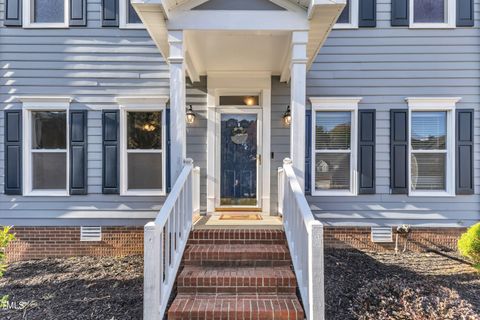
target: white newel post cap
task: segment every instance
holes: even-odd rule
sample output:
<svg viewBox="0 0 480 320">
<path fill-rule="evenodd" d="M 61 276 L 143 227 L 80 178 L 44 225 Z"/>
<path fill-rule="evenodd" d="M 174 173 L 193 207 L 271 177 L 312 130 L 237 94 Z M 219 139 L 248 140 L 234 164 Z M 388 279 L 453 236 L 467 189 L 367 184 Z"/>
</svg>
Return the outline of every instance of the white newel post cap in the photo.
<svg viewBox="0 0 480 320">
<path fill-rule="evenodd" d="M 291 165 L 293 163 L 291 159 L 287 157 L 287 158 L 284 159 L 283 162 L 284 165 L 290 164 Z"/>
</svg>

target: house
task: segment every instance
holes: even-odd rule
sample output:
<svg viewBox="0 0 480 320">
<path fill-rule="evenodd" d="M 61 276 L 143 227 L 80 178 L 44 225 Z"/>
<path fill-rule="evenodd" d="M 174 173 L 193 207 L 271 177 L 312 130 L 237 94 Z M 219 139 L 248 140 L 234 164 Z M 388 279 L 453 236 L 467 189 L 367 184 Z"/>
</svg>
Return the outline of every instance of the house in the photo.
<svg viewBox="0 0 480 320">
<path fill-rule="evenodd" d="M 1 0 L 0 5 L 0 47 L 2 83 L 0 90 L 0 224 L 14 226 L 19 240 L 11 250 L 13 260 L 77 254 L 134 254 L 143 252 L 144 225 L 158 216 L 159 210 L 210 214 L 227 209 L 254 211 L 264 216 L 294 213 L 312 215 L 323 224 L 324 247 L 384 248 L 375 240 L 392 241 L 392 230 L 403 223 L 413 226 L 410 238 L 414 247 L 454 248 L 459 233 L 480 219 L 480 159 L 479 148 L 480 58 L 479 0 L 335 0 L 208 0 Z M 297 225 L 291 224 L 293 234 L 301 232 Z M 193 187 L 181 189 L 188 180 Z"/>
</svg>

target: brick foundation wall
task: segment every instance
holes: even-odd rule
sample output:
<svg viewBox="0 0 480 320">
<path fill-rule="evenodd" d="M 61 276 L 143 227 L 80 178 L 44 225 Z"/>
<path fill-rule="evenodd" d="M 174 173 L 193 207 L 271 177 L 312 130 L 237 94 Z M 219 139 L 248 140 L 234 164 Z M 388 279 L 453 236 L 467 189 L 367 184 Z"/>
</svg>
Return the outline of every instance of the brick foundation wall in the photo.
<svg viewBox="0 0 480 320">
<path fill-rule="evenodd" d="M 12 232 L 16 234 L 16 240 L 9 245 L 6 252 L 9 261 L 14 261 L 34 259 L 40 259 L 50 257 L 93 256 L 116 256 L 139 255 L 143 255 L 143 227 L 102 227 L 102 241 L 98 242 L 90 242 L 80 241 L 80 227 L 15 227 Z"/>
<path fill-rule="evenodd" d="M 331 248 L 344 249 L 353 248 L 361 250 L 384 251 L 395 250 L 395 244 L 396 236 L 394 227 L 393 243 L 373 243 L 371 240 L 371 229 L 368 227 L 325 227 L 324 232 L 325 248 Z M 457 251 L 457 241 L 462 233 L 466 231 L 466 228 L 412 228 L 407 241 L 407 250 L 412 251 L 420 252 L 432 249 L 443 251 Z M 399 235 L 399 249 L 403 250 L 406 239 L 404 235 Z"/>
</svg>

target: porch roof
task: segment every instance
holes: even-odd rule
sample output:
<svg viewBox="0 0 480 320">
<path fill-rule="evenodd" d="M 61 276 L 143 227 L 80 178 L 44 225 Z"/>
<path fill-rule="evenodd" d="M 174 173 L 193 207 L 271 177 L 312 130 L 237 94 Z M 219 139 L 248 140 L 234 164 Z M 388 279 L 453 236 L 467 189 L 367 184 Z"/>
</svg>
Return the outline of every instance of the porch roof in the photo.
<svg viewBox="0 0 480 320">
<path fill-rule="evenodd" d="M 306 46 L 306 57 L 307 67 L 310 67 L 322 45 L 345 5 L 347 0 L 267 0 L 279 6 L 281 10 L 191 10 L 210 0 L 131 0 L 131 2 L 166 61 L 170 56 L 168 37 L 169 31 L 181 30 L 185 32 L 185 62 L 188 75 L 192 81 L 198 81 L 200 76 L 209 72 L 226 71 L 258 71 L 269 72 L 273 75 L 280 75 L 282 81 L 288 81 L 290 77 L 292 31 L 305 31 L 309 34 Z"/>
</svg>

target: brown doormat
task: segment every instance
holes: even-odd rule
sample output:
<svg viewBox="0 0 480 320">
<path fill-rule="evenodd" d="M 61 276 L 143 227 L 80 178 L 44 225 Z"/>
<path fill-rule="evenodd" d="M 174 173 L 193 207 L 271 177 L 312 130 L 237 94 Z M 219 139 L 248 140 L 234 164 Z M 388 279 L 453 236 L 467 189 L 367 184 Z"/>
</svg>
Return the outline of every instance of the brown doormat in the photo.
<svg viewBox="0 0 480 320">
<path fill-rule="evenodd" d="M 221 214 L 219 220 L 263 220 L 262 216 L 258 214 Z"/>
</svg>

